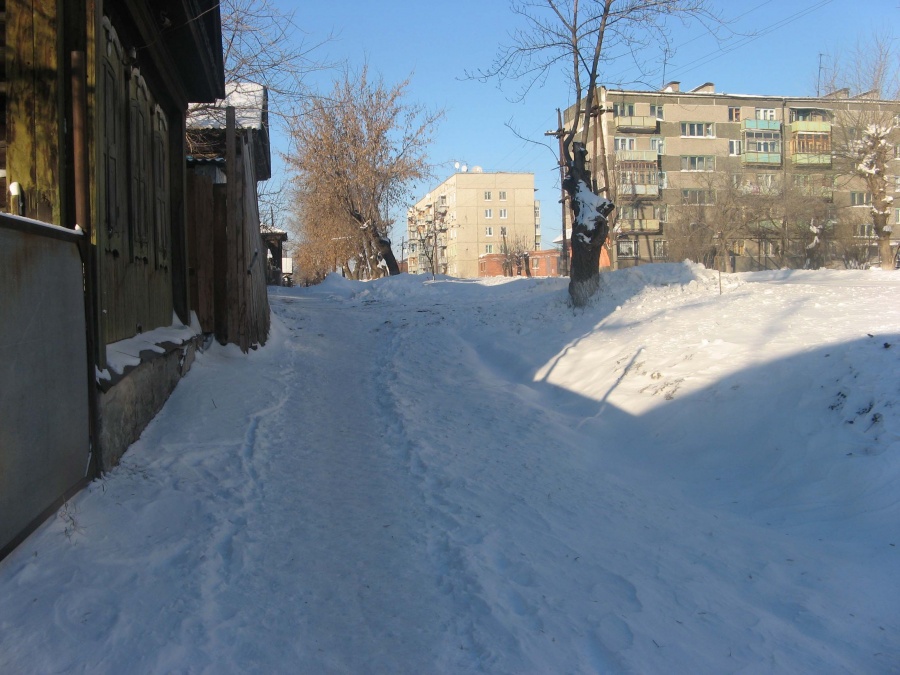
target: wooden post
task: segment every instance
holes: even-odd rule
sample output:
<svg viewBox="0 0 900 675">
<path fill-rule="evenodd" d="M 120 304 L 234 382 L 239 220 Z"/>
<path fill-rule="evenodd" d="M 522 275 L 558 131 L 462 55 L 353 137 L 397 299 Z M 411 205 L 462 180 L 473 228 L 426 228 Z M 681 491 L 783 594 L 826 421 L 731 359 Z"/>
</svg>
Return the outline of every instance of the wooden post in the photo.
<svg viewBox="0 0 900 675">
<path fill-rule="evenodd" d="M 229 105 L 226 109 L 226 248 L 226 305 L 224 309 L 227 317 L 227 341 L 237 343 L 239 339 L 238 315 L 239 311 L 239 271 L 242 262 L 238 258 L 238 225 L 239 215 L 237 211 L 238 195 L 238 186 L 235 144 L 236 140 L 235 109 Z"/>
</svg>

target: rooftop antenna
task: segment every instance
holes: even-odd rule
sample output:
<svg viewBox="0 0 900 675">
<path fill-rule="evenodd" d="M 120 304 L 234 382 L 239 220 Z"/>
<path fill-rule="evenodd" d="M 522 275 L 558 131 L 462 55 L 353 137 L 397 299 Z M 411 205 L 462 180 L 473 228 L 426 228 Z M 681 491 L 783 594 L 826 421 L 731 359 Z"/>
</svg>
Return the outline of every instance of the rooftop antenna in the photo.
<svg viewBox="0 0 900 675">
<path fill-rule="evenodd" d="M 821 90 L 822 68 L 822 59 L 824 55 L 823 53 L 819 53 L 819 64 L 817 82 L 816 96 L 817 98 L 821 96 Z"/>
<path fill-rule="evenodd" d="M 463 173 L 466 173 L 468 169 L 467 165 L 465 163 L 461 163 L 457 161 L 454 165 L 457 170 Z"/>
</svg>

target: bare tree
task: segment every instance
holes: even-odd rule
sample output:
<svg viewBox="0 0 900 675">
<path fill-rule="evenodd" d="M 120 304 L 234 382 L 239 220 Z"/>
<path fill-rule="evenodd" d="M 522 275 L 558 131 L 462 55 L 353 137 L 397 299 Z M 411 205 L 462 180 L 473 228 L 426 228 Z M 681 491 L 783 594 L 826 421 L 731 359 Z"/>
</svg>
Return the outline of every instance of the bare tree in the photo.
<svg viewBox="0 0 900 675">
<path fill-rule="evenodd" d="M 830 89 L 841 93 L 848 102 L 836 110 L 834 151 L 840 175 L 856 177 L 855 184 L 865 187 L 865 202 L 869 208 L 882 269 L 893 269 L 893 257 L 890 243 L 892 228 L 889 217 L 893 209 L 892 186 L 889 182 L 889 165 L 893 158 L 898 128 L 895 106 L 882 101 L 900 99 L 900 68 L 893 37 L 879 32 L 859 42 L 846 58 L 836 59 L 826 79 Z M 847 185 L 852 189 L 855 182 L 851 178 Z"/>
<path fill-rule="evenodd" d="M 391 275 L 401 272 L 392 250 L 389 236 L 393 221 L 389 215 L 392 209 L 408 201 L 412 185 L 430 175 L 430 168 L 426 161 L 426 150 L 442 112 L 430 112 L 420 105 L 405 104 L 404 97 L 408 80 L 388 88 L 380 78 L 372 81 L 365 66 L 359 73 L 345 72 L 328 97 L 310 97 L 303 101 L 300 111 L 291 120 L 292 151 L 286 160 L 296 174 L 301 211 L 309 216 L 312 208 L 301 201 L 314 199 L 314 204 L 325 204 L 330 210 L 317 218 L 350 219 L 361 235 L 357 240 L 357 259 L 370 277 L 378 275 L 382 263 Z M 306 226 L 306 237 L 331 236 L 329 232 Z"/>
<path fill-rule="evenodd" d="M 602 187 L 596 188 L 587 165 L 587 147 L 592 123 L 600 124 L 602 132 L 604 110 L 598 106 L 597 90 L 602 75 L 600 66 L 613 62 L 615 55 L 630 54 L 635 58 L 650 44 L 668 43 L 668 20 L 695 18 L 719 24 L 706 0 L 514 0 L 513 10 L 524 21 L 525 27 L 512 32 L 510 45 L 501 47 L 491 67 L 475 74 L 481 79 L 498 78 L 502 81 L 509 79 L 522 83 L 523 96 L 535 85 L 554 75 L 561 68 L 567 71 L 575 104 L 575 116 L 563 139 L 565 174 L 563 182 L 573 212 L 572 261 L 569 294 L 574 306 L 584 306 L 599 287 L 599 258 L 609 233 L 609 217 L 614 208 L 609 189 L 609 171 L 606 161 L 601 161 Z"/>
</svg>

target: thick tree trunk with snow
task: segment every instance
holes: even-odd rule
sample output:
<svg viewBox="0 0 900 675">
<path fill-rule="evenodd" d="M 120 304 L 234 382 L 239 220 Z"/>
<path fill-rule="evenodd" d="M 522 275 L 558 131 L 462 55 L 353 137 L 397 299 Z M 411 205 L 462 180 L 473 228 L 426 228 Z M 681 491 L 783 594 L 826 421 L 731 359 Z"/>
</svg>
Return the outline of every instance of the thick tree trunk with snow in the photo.
<svg viewBox="0 0 900 675">
<path fill-rule="evenodd" d="M 894 259 L 891 244 L 891 238 L 892 230 L 888 222 L 888 211 L 886 207 L 882 212 L 877 212 L 873 214 L 873 219 L 874 229 L 878 237 L 879 255 L 881 259 L 881 270 L 890 270 L 894 269 Z"/>
<path fill-rule="evenodd" d="M 401 271 L 398 263 L 393 253 L 391 240 L 384 236 L 380 236 L 376 234 L 375 245 L 377 251 L 387 268 L 388 274 L 392 276 L 400 274 Z"/>
<path fill-rule="evenodd" d="M 573 224 L 571 240 L 572 253 L 569 292 L 572 303 L 577 307 L 585 306 L 598 289 L 600 283 L 599 264 L 602 248 L 606 241 L 609 233 L 608 216 L 615 207 L 611 201 L 598 196 L 590 189 L 591 181 L 590 172 L 585 165 L 587 151 L 584 145 L 576 142 L 572 146 L 573 159 L 569 164 L 563 187 L 569 195 L 573 213 Z"/>
</svg>

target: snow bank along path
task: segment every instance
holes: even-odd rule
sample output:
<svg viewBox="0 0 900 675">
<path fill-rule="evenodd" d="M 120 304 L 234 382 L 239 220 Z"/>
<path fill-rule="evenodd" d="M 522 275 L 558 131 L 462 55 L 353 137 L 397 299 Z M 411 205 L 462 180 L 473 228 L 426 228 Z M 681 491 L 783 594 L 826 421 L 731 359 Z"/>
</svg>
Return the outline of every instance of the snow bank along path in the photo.
<svg viewBox="0 0 900 675">
<path fill-rule="evenodd" d="M 363 285 L 332 277 L 315 289 L 279 289 L 271 298 L 276 317 L 269 346 L 247 356 L 220 346 L 202 355 L 161 413 L 113 472 L 81 494 L 0 565 L 0 672 L 323 672 L 410 673 L 441 672 L 896 672 L 900 667 L 898 528 L 900 310 L 894 309 L 900 278 L 888 273 L 784 272 L 727 277 L 720 297 L 716 275 L 691 265 L 656 265 L 607 275 L 602 297 L 587 311 L 572 313 L 561 280 L 428 281 L 406 276 Z"/>
</svg>

